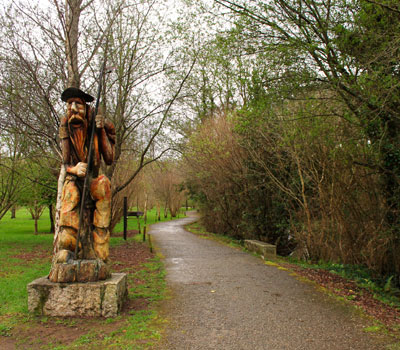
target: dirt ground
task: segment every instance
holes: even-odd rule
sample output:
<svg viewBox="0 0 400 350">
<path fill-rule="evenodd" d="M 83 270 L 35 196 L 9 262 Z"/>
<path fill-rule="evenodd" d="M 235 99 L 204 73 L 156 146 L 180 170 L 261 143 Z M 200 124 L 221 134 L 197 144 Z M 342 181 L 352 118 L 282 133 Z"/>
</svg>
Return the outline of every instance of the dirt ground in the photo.
<svg viewBox="0 0 400 350">
<path fill-rule="evenodd" d="M 127 300 L 118 320 L 110 323 L 103 318 L 89 318 L 54 317 L 50 318 L 44 317 L 37 317 L 21 315 L 21 322 L 14 327 L 12 329 L 7 336 L 0 336 L 0 350 L 27 349 L 42 349 L 44 345 L 49 343 L 66 345 L 71 343 L 83 335 L 93 330 L 105 336 L 121 327 L 121 325 L 132 312 L 146 309 L 148 302 L 144 299 Z M 117 272 L 122 270 L 128 274 L 136 271 L 142 267 L 140 266 L 155 255 L 149 252 L 147 245 L 130 241 L 118 246 L 110 249 L 110 256 L 112 272 Z M 36 251 L 14 256 L 28 262 L 40 258 L 45 258 L 49 256 L 49 252 L 38 249 Z M 128 289 L 130 284 L 141 283 L 141 281 L 136 281 L 128 278 Z M 133 230 L 128 232 L 128 237 L 136 234 L 137 232 Z"/>
</svg>

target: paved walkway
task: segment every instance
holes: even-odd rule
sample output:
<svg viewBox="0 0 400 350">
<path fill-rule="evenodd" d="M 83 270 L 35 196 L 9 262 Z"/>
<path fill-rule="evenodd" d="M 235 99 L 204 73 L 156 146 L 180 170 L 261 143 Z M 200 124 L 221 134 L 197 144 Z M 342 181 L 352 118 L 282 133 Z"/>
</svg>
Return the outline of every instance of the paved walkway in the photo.
<svg viewBox="0 0 400 350">
<path fill-rule="evenodd" d="M 195 349 L 276 350 L 334 350 L 344 350 L 353 349 L 366 350 L 385 349 L 384 344 L 364 331 L 365 321 L 348 307 L 316 290 L 314 286 L 297 280 L 287 272 L 265 264 L 259 258 L 211 240 L 200 238 L 184 230 L 183 226 L 197 219 L 193 216 L 174 221 L 153 225 L 151 230 L 157 250 L 165 256 L 168 284 L 173 294 L 171 299 L 165 302 L 165 314 L 171 321 L 167 330 L 166 339 L 161 348 L 175 350 Z"/>
</svg>

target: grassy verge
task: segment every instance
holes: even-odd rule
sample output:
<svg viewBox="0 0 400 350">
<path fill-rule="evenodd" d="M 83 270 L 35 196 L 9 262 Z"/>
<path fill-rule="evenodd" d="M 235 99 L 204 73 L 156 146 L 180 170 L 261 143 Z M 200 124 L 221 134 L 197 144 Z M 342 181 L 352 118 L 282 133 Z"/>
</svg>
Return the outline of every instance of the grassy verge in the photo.
<svg viewBox="0 0 400 350">
<path fill-rule="evenodd" d="M 27 313 L 27 298 L 26 285 L 33 280 L 47 274 L 49 270 L 53 236 L 50 234 L 33 235 L 34 225 L 34 221 L 30 218 L 30 214 L 23 208 L 17 212 L 16 219 L 11 219 L 9 214 L 0 221 L 0 317 L 8 314 L 23 313 Z M 50 225 L 48 213 L 44 213 L 39 221 L 39 228 L 40 232 L 49 232 Z M 0 322 L 0 329 L 3 327 Z"/>
<path fill-rule="evenodd" d="M 167 221 L 181 218 L 185 216 L 185 211 L 182 209 L 178 212 L 177 217 L 173 218 L 169 216 L 165 217 L 162 213 L 160 216 L 160 220 L 158 220 L 157 212 L 155 208 L 147 212 L 147 226 L 155 223 Z M 139 221 L 137 217 L 128 217 L 128 225 L 127 230 L 139 230 L 139 226 L 142 233 L 143 232 L 144 224 L 144 218 L 142 215 L 139 219 Z M 122 218 L 119 223 L 115 226 L 113 232 L 123 232 L 123 219 Z M 131 209 L 135 211 L 135 208 Z"/>
<path fill-rule="evenodd" d="M 376 299 L 390 306 L 400 309 L 400 292 L 399 288 L 395 287 L 392 281 L 394 277 L 385 278 L 379 277 L 370 270 L 363 266 L 357 265 L 349 265 L 336 263 L 332 263 L 320 261 L 319 263 L 312 263 L 289 258 L 285 260 L 304 268 L 316 270 L 324 270 L 342 277 L 346 279 L 354 281 L 358 287 L 365 289 L 370 291 Z"/>
<path fill-rule="evenodd" d="M 207 232 L 199 220 L 195 222 L 185 226 L 185 229 L 205 239 L 209 239 L 225 244 L 234 248 L 240 249 L 244 249 L 243 242 L 239 240 L 226 236 L 219 234 L 208 232 Z"/>
<path fill-rule="evenodd" d="M 34 222 L 25 208 L 17 211 L 16 219 L 11 219 L 8 213 L 0 222 L 0 349 L 7 343 L 18 349 L 149 349 L 160 339 L 164 321 L 158 316 L 157 303 L 165 297 L 165 272 L 160 258 L 154 255 L 148 256 L 144 254 L 143 261 L 138 261 L 137 265 L 121 269 L 117 260 L 115 264 L 119 271 L 126 272 L 128 276 L 130 309 L 116 319 L 87 319 L 34 317 L 27 312 L 27 284 L 33 280 L 48 274 L 51 263 L 53 235 L 48 233 L 34 234 Z M 142 243 L 142 236 L 138 235 L 125 241 L 120 237 L 112 237 L 110 244 L 113 249 L 131 249 L 133 258 L 138 249 L 148 252 L 147 243 Z M 39 232 L 48 232 L 50 228 L 49 214 L 45 212 L 39 220 Z M 143 216 L 139 221 L 135 218 L 128 218 L 128 230 L 138 230 L 138 222 L 143 229 Z M 148 212 L 147 225 L 157 222 L 155 210 Z M 122 230 L 122 220 L 114 231 Z M 162 217 L 161 222 L 171 219 Z M 136 255 L 135 260 L 141 260 Z"/>
</svg>

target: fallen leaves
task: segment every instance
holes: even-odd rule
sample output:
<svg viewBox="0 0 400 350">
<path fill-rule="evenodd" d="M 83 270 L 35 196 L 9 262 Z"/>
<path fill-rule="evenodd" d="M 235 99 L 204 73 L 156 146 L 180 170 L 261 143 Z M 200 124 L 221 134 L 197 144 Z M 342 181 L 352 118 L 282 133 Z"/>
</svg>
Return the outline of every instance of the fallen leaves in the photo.
<svg viewBox="0 0 400 350">
<path fill-rule="evenodd" d="M 325 288 L 332 293 L 346 299 L 351 303 L 361 308 L 365 312 L 390 328 L 396 325 L 400 325 L 400 310 L 395 307 L 386 304 L 376 299 L 372 293 L 368 290 L 360 287 L 354 282 L 328 271 L 320 269 L 309 269 L 290 264 L 284 264 L 285 268 L 288 268 L 297 274 L 315 282 L 319 285 Z"/>
</svg>

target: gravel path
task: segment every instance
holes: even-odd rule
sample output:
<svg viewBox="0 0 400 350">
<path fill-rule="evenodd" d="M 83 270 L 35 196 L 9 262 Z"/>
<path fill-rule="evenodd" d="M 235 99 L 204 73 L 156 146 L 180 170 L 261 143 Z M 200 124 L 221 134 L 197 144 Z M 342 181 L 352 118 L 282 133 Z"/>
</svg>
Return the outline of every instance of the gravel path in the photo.
<svg viewBox="0 0 400 350">
<path fill-rule="evenodd" d="M 317 290 L 313 285 L 299 281 L 287 272 L 265 264 L 259 258 L 213 241 L 200 238 L 184 230 L 182 226 L 196 220 L 192 213 L 189 217 L 169 222 L 152 225 L 151 232 L 157 250 L 165 256 L 168 286 L 172 291 L 172 299 L 165 301 L 163 308 L 170 322 L 162 349 L 181 350 L 187 349 L 284 350 L 313 350 L 332 349 L 339 350 L 356 349 L 365 350 L 386 349 L 382 340 L 362 330 L 366 323 L 357 313 L 334 299 Z"/>
</svg>

